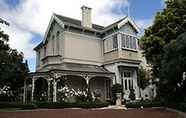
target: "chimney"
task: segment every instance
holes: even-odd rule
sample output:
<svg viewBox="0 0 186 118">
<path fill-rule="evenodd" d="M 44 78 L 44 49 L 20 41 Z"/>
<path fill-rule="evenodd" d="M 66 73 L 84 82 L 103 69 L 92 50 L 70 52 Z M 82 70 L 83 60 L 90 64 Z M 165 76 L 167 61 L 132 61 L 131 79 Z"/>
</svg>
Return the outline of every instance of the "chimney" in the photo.
<svg viewBox="0 0 186 118">
<path fill-rule="evenodd" d="M 81 21 L 82 26 L 88 28 L 92 28 L 91 15 L 91 8 L 84 6 L 81 7 L 82 11 L 82 23 Z"/>
</svg>

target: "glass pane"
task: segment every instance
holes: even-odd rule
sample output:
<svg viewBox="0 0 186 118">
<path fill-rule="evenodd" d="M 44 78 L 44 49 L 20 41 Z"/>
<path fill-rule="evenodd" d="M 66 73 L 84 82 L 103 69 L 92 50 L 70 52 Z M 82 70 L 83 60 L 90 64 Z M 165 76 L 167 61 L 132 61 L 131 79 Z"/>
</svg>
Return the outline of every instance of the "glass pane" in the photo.
<svg viewBox="0 0 186 118">
<path fill-rule="evenodd" d="M 136 39 L 137 38 L 133 37 L 133 49 L 136 49 Z"/>
<path fill-rule="evenodd" d="M 128 79 L 129 89 L 131 89 L 131 81 L 129 80 Z"/>
<path fill-rule="evenodd" d="M 127 80 L 125 80 L 125 90 L 127 90 Z"/>
<path fill-rule="evenodd" d="M 126 35 L 122 34 L 122 47 L 126 47 Z"/>
<path fill-rule="evenodd" d="M 133 39 L 131 35 L 129 39 L 130 43 L 130 47 L 128 47 L 132 49 L 133 48 L 132 45 L 132 39 Z"/>
<path fill-rule="evenodd" d="M 124 77 L 131 77 L 131 72 L 124 72 Z"/>
<path fill-rule="evenodd" d="M 126 36 L 126 47 L 129 48 L 129 36 Z"/>
<path fill-rule="evenodd" d="M 113 38 L 113 49 L 116 49 L 118 46 L 117 39 L 117 35 L 114 35 Z"/>
</svg>

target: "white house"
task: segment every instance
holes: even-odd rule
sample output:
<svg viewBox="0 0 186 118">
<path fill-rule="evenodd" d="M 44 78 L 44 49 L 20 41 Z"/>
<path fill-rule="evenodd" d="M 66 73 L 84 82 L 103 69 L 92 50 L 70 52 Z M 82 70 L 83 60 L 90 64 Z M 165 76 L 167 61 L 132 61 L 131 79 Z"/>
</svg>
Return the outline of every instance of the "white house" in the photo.
<svg viewBox="0 0 186 118">
<path fill-rule="evenodd" d="M 34 100 L 34 92 L 36 88 L 36 82 L 40 79 L 44 79 L 48 84 L 47 91 L 48 100 L 52 100 L 56 102 L 58 98 L 57 93 L 58 86 L 58 82 L 60 78 L 66 78 L 68 82 L 68 86 L 77 90 L 83 90 L 85 85 L 88 85 L 92 93 L 98 92 L 101 96 L 99 97 L 103 100 L 110 99 L 111 87 L 113 84 L 118 83 L 122 84 L 125 99 L 129 99 L 130 88 L 133 88 L 135 91 L 136 98 L 140 98 L 140 91 L 138 83 L 138 71 L 141 61 L 141 55 L 138 48 L 138 39 L 137 34 L 139 33 L 139 29 L 133 20 L 129 17 L 125 17 L 110 25 L 105 27 L 98 25 L 92 23 L 91 18 L 91 9 L 85 6 L 81 6 L 82 14 L 82 21 L 56 14 L 53 14 L 50 21 L 43 40 L 38 46 L 33 49 L 36 51 L 37 57 L 37 63 L 36 72 L 31 73 L 32 81 L 32 100 Z"/>
</svg>

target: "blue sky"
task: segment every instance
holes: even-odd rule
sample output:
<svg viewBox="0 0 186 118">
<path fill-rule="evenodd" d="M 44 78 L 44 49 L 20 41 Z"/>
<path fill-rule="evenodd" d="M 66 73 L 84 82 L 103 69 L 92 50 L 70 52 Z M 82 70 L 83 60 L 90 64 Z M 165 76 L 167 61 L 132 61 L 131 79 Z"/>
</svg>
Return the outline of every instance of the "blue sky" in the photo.
<svg viewBox="0 0 186 118">
<path fill-rule="evenodd" d="M 85 4 L 86 5 L 93 8 L 93 22 L 103 25 L 107 25 L 115 21 L 120 18 L 124 17 L 127 13 L 127 6 L 130 5 L 130 16 L 134 19 L 136 23 L 140 28 L 142 32 L 147 27 L 152 24 L 155 15 L 157 11 L 161 11 L 164 7 L 163 0 L 99 0 L 95 3 L 96 0 L 77 0 L 75 1 L 71 0 L 65 1 L 67 0 L 0 0 L 0 16 L 10 22 L 10 27 L 4 27 L 4 29 L 10 36 L 10 46 L 17 49 L 25 54 L 25 57 L 28 61 L 30 71 L 35 71 L 35 54 L 33 50 L 33 47 L 40 43 L 43 37 L 52 13 L 56 13 L 71 17 L 78 18 L 76 19 L 81 19 L 81 14 L 80 7 Z M 73 2 L 75 4 L 70 4 Z"/>
</svg>

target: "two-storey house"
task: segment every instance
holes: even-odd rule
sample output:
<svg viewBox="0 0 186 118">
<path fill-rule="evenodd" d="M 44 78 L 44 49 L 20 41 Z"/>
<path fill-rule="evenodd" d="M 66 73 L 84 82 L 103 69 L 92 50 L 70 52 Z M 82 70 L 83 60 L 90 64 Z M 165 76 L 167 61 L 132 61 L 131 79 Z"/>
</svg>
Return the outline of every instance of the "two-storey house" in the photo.
<svg viewBox="0 0 186 118">
<path fill-rule="evenodd" d="M 48 100 L 51 100 L 55 102 L 58 100 L 58 82 L 62 79 L 66 78 L 69 87 L 75 90 L 83 90 L 87 84 L 88 85 L 92 94 L 99 94 L 102 100 L 110 99 L 111 89 L 110 89 L 113 84 L 119 83 L 123 86 L 124 98 L 128 99 L 131 87 L 135 90 L 136 99 L 140 97 L 140 92 L 138 84 L 138 71 L 141 60 L 138 48 L 138 39 L 137 34 L 139 33 L 139 29 L 131 18 L 127 16 L 114 23 L 110 25 L 105 27 L 98 25 L 92 23 L 91 18 L 91 8 L 84 6 L 81 7 L 82 13 L 82 21 L 79 20 L 63 16 L 57 14 L 53 14 L 50 21 L 43 40 L 38 46 L 33 49 L 36 51 L 37 57 L 37 63 L 36 72 L 32 74 L 32 100 L 36 99 L 34 98 L 34 92 L 37 88 L 36 84 L 38 80 L 43 79 L 47 82 L 47 92 Z"/>
</svg>

